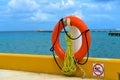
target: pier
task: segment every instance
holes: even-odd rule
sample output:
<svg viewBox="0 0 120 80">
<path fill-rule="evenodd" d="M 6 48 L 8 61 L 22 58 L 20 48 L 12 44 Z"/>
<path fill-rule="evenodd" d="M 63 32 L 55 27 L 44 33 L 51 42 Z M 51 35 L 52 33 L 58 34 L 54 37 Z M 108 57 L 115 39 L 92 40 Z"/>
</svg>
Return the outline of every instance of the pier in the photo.
<svg viewBox="0 0 120 80">
<path fill-rule="evenodd" d="M 109 32 L 108 35 L 113 36 L 120 36 L 120 32 Z"/>
</svg>

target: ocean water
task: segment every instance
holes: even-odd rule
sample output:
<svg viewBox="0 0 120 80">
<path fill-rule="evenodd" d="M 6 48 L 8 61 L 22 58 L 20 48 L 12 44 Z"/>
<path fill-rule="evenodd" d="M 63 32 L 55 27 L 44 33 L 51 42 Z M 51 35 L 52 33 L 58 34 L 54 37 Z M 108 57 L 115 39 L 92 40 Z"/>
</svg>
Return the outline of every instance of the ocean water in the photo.
<svg viewBox="0 0 120 80">
<path fill-rule="evenodd" d="M 51 40 L 52 32 L 31 32 L 28 31 L 24 32 L 0 32 L 0 53 L 10 53 L 19 54 L 17 53 L 24 54 L 30 54 L 47 55 L 52 55 L 52 54 L 49 49 L 50 49 L 52 45 L 51 44 Z M 109 37 L 108 32 L 91 32 L 91 44 L 89 52 L 90 50 L 90 57 L 105 58 L 120 58 L 120 36 L 110 36 Z M 65 50 L 66 48 L 66 42 L 64 38 L 65 33 L 61 33 L 60 39 L 60 43 L 63 49 Z"/>
</svg>

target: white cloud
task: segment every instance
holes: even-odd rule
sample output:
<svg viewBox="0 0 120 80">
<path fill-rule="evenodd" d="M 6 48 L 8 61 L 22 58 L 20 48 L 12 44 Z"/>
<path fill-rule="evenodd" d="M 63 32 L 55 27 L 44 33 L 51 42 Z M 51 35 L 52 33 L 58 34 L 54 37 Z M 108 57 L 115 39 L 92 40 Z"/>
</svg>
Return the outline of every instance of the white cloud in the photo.
<svg viewBox="0 0 120 80">
<path fill-rule="evenodd" d="M 37 13 L 29 18 L 32 20 L 35 21 L 46 21 L 48 18 L 47 14 L 43 13 Z"/>
<path fill-rule="evenodd" d="M 64 9 L 68 9 L 69 7 L 69 9 L 75 6 L 75 1 L 73 0 L 67 0 L 66 2 L 63 0 L 61 2 L 61 7 Z"/>
<path fill-rule="evenodd" d="M 81 3 L 80 7 L 83 8 L 83 7 L 91 9 L 98 9 L 100 6 L 98 4 L 88 3 Z"/>
<path fill-rule="evenodd" d="M 48 13 L 41 12 L 40 10 L 36 12 L 32 15 L 32 16 L 27 19 L 29 19 L 33 21 L 50 21 L 48 22 L 56 21 L 56 15 Z"/>
<path fill-rule="evenodd" d="M 73 0 L 68 0 L 66 1 L 62 0 L 60 1 L 52 2 L 48 3 L 47 8 L 52 9 L 60 10 L 64 10 L 75 6 L 75 1 Z"/>
<path fill-rule="evenodd" d="M 41 1 L 37 0 L 10 0 L 8 4 L 9 10 L 13 15 L 14 17 L 16 13 L 18 17 L 20 15 L 24 16 L 22 17 L 24 18 L 28 18 L 25 20 L 31 19 L 29 20 L 38 21 L 51 21 L 53 19 L 59 18 L 60 20 L 60 17 L 68 15 L 74 15 L 78 16 L 83 19 L 87 19 L 85 15 L 86 13 L 88 16 L 90 12 L 91 17 L 96 17 L 100 16 L 103 17 L 110 18 L 110 16 L 104 15 L 95 14 L 94 16 L 93 12 L 92 12 L 92 15 L 91 12 L 92 11 L 98 11 L 104 10 L 108 11 L 112 10 L 112 5 L 107 3 L 108 4 L 98 4 L 94 3 L 82 2 L 74 0 L 61 0 L 57 1 L 53 0 L 50 1 L 46 0 L 39 0 Z M 24 15 L 23 14 L 29 15 L 27 17 L 23 17 L 26 16 Z M 87 12 L 85 13 L 84 11 L 86 10 Z M 81 13 L 84 12 L 85 14 Z"/>
<path fill-rule="evenodd" d="M 39 10 L 38 12 L 34 13 L 33 16 L 30 17 L 31 20 L 36 21 L 47 21 L 49 16 L 51 16 L 49 14 L 40 12 Z"/>
<path fill-rule="evenodd" d="M 67 0 L 67 2 L 66 2 L 63 0 L 61 0 L 62 6 L 74 6 L 75 2 L 72 0 Z"/>
<path fill-rule="evenodd" d="M 60 3 L 52 3 L 50 2 L 48 6 L 47 4 L 47 8 L 50 9 L 60 9 L 60 5 L 61 7 Z"/>
<path fill-rule="evenodd" d="M 8 4 L 10 10 L 15 11 L 33 11 L 39 8 L 41 6 L 38 4 L 37 3 L 35 0 L 10 0 Z"/>
<path fill-rule="evenodd" d="M 113 4 L 109 3 L 104 4 L 96 3 L 81 3 L 80 6 L 80 8 L 85 8 L 90 10 L 94 10 L 92 9 L 97 10 L 101 10 L 99 11 L 104 10 L 109 11 L 113 9 Z"/>
<path fill-rule="evenodd" d="M 84 17 L 82 13 L 82 11 L 78 10 L 80 11 L 76 11 L 71 14 L 74 15 L 80 18 L 81 19 L 85 18 Z"/>
<path fill-rule="evenodd" d="M 94 14 L 89 16 L 93 17 L 100 18 L 113 19 L 113 17 L 107 14 Z"/>
<path fill-rule="evenodd" d="M 58 18 L 57 15 L 59 16 L 59 14 L 62 15 L 60 14 L 61 12 L 62 11 L 66 9 L 68 9 L 73 6 L 74 6 L 74 1 L 72 0 L 67 0 L 66 2 L 62 0 L 59 2 L 48 2 L 44 4 L 46 5 L 42 5 L 42 8 L 39 8 L 39 10 L 33 14 L 34 15 L 30 17 L 31 20 L 38 21 L 53 21 L 58 20 L 55 18 Z M 68 14 L 70 13 L 61 13 L 63 14 Z"/>
<path fill-rule="evenodd" d="M 101 6 L 105 9 L 105 10 L 110 11 L 112 10 L 113 6 L 112 4 L 105 4 Z"/>
</svg>

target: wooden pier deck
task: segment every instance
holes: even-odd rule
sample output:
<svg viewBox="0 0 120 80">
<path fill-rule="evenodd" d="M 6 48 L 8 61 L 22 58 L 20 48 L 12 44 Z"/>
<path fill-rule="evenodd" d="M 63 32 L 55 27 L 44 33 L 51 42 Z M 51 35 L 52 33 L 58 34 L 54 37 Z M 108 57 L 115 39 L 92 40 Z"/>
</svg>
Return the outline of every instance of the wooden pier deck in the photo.
<svg viewBox="0 0 120 80">
<path fill-rule="evenodd" d="M 120 32 L 109 32 L 108 35 L 113 36 L 120 36 Z"/>
</svg>

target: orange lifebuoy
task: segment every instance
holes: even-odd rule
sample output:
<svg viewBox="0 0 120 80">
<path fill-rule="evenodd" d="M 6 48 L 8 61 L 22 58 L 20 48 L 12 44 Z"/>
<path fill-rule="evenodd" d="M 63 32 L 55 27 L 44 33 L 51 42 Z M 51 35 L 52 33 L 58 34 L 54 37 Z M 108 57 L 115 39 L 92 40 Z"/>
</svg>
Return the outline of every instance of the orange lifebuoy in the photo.
<svg viewBox="0 0 120 80">
<path fill-rule="evenodd" d="M 66 25 L 63 25 L 62 21 L 59 21 L 55 26 L 55 27 L 52 33 L 52 44 L 54 45 L 54 49 L 56 53 L 59 57 L 60 58 L 63 60 L 64 60 L 65 54 L 66 54 L 62 48 L 61 48 L 59 40 L 60 33 L 65 26 L 66 28 Z M 82 43 L 80 49 L 76 52 L 74 54 L 75 59 L 80 60 L 84 59 L 82 58 L 87 54 L 88 50 L 89 46 L 90 48 L 90 34 L 89 30 L 86 34 L 82 34 Z M 88 28 L 84 22 L 77 17 L 73 16 L 68 16 L 62 19 L 66 19 L 69 18 L 70 20 L 70 24 L 78 28 L 80 32 L 84 32 L 84 31 L 88 30 Z M 86 43 L 86 39 L 87 37 L 87 41 Z M 58 38 L 55 37 L 59 36 L 58 37 Z M 86 45 L 88 45 L 88 49 L 87 46 Z"/>
</svg>

